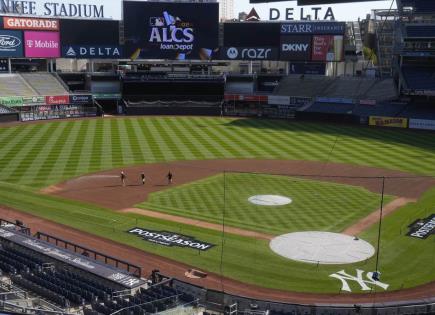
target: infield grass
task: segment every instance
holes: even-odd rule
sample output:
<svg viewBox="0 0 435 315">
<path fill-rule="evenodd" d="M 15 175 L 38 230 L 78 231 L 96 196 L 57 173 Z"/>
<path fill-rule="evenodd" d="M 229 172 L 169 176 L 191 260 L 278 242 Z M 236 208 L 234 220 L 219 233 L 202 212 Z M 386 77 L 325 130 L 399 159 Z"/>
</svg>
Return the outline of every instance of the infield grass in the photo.
<svg viewBox="0 0 435 315">
<path fill-rule="evenodd" d="M 277 235 L 297 231 L 324 231 L 339 232 L 380 207 L 381 195 L 370 192 L 363 188 L 328 182 L 282 176 L 246 173 L 226 173 L 202 180 L 153 193 L 149 195 L 147 201 L 136 206 L 137 207 L 210 222 L 220 224 L 224 221 L 226 225 Z M 255 195 L 279 195 L 291 198 L 293 203 L 286 205 L 273 207 L 253 205 L 247 199 Z M 393 197 L 384 195 L 384 203 L 392 201 Z"/>
</svg>

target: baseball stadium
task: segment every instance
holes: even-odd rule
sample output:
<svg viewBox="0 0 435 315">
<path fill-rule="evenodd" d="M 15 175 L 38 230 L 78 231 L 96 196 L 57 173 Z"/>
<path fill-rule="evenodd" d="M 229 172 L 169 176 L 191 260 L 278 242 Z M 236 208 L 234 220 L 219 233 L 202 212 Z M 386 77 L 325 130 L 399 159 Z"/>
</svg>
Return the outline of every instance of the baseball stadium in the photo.
<svg viewBox="0 0 435 315">
<path fill-rule="evenodd" d="M 281 16 L 282 7 L 271 5 L 269 21 L 261 19 L 256 9 L 259 1 L 250 1 L 251 13 L 240 13 L 238 19 L 224 17 L 230 1 L 116 1 L 91 0 L 85 5 L 72 0 L 40 1 L 0 2 L 0 314 L 136 315 L 143 314 L 187 315 L 394 314 L 435 314 L 435 33 L 435 3 L 429 0 L 384 0 L 385 8 L 364 12 L 367 18 L 340 22 L 333 17 L 336 7 L 351 8 L 357 1 L 286 0 L 285 5 L 296 9 L 317 5 L 314 16 L 291 20 Z"/>
</svg>

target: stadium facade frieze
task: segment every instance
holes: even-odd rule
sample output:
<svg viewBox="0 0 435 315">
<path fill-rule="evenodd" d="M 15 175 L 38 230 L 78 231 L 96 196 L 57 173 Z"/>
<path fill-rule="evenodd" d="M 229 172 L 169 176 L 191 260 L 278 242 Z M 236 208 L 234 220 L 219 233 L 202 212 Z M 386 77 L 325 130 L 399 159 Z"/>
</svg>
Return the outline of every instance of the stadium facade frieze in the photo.
<svg viewBox="0 0 435 315">
<path fill-rule="evenodd" d="M 11 15 L 23 17 L 65 18 L 88 19 L 95 19 L 118 20 L 122 20 L 122 0 L 52 0 L 48 1 L 44 0 L 21 1 L 11 0 L 0 1 L 0 15 Z"/>
</svg>

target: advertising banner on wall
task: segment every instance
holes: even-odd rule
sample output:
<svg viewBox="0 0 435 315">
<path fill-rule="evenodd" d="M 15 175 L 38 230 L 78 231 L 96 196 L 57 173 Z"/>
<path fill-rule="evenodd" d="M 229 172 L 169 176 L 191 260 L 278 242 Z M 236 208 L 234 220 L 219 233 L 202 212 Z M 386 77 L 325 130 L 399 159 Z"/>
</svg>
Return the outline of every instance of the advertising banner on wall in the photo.
<svg viewBox="0 0 435 315">
<path fill-rule="evenodd" d="M 45 104 L 45 97 L 43 96 L 35 96 L 31 97 L 23 97 L 23 104 L 26 105 L 33 106 L 37 105 L 41 105 Z"/>
<path fill-rule="evenodd" d="M 273 47 L 224 47 L 220 49 L 220 54 L 219 59 L 224 60 L 278 60 L 279 52 L 277 48 Z"/>
<path fill-rule="evenodd" d="M 312 61 L 322 61 L 335 62 L 342 61 L 344 57 L 344 37 L 341 35 L 313 35 L 312 56 Z"/>
<path fill-rule="evenodd" d="M 409 122 L 409 128 L 412 129 L 431 130 L 435 130 L 435 120 L 419 119 L 410 119 Z"/>
<path fill-rule="evenodd" d="M 280 28 L 281 34 L 291 34 L 295 35 L 299 34 L 301 35 L 306 34 L 321 35 L 325 34 L 330 35 L 344 35 L 346 28 L 345 22 L 325 22 L 327 21 L 319 22 L 306 22 L 294 22 L 282 23 Z"/>
<path fill-rule="evenodd" d="M 72 104 L 92 104 L 93 102 L 93 96 L 91 95 L 70 95 L 69 98 L 69 103 Z"/>
<path fill-rule="evenodd" d="M 374 116 L 370 116 L 369 119 L 369 125 L 371 126 L 390 127 L 403 128 L 407 128 L 408 126 L 408 120 L 407 118 L 395 117 L 390 117 Z"/>
<path fill-rule="evenodd" d="M 173 59 L 177 60 L 194 59 L 206 60 L 211 58 L 214 51 L 218 46 L 218 34 L 219 30 L 218 19 L 218 3 L 202 3 L 134 2 L 124 2 L 124 15 L 125 57 L 132 59 Z"/>
<path fill-rule="evenodd" d="M 61 40 L 63 45 L 90 46 L 115 46 L 119 45 L 119 21 L 93 20 L 80 20 L 62 19 L 60 22 L 60 26 Z"/>
<path fill-rule="evenodd" d="M 311 58 L 311 43 L 312 41 L 311 36 L 287 35 L 289 36 L 282 36 L 280 46 L 280 60 L 289 61 L 309 61 Z"/>
<path fill-rule="evenodd" d="M 70 99 L 69 96 L 70 95 L 60 95 L 58 96 L 46 96 L 46 104 L 49 105 L 58 105 L 69 104 Z"/>
<path fill-rule="evenodd" d="M 22 106 L 23 104 L 23 98 L 21 97 L 11 96 L 9 97 L 0 97 L 0 105 L 11 107 L 15 107 Z"/>
<path fill-rule="evenodd" d="M 25 56 L 32 58 L 56 58 L 60 57 L 60 37 L 58 32 L 45 32 L 29 31 L 24 32 L 25 50 Z"/>
<path fill-rule="evenodd" d="M 63 58 L 71 58 L 78 59 L 82 58 L 91 59 L 95 58 L 98 59 L 119 59 L 123 58 L 121 46 L 87 46 L 89 45 L 79 46 L 74 45 L 72 46 L 62 46 L 62 54 L 61 54 Z"/>
<path fill-rule="evenodd" d="M 23 30 L 33 30 L 54 31 L 59 31 L 59 20 L 49 19 L 23 18 L 18 17 L 3 17 L 3 25 L 4 29 Z"/>
<path fill-rule="evenodd" d="M 293 62 L 289 64 L 289 74 L 298 74 L 319 75 L 325 75 L 326 71 L 326 64 L 321 62 L 314 63 L 310 62 L 311 63 L 299 63 Z"/>
<path fill-rule="evenodd" d="M 18 31 L 0 30 L 0 57 L 23 57 L 23 41 L 22 32 Z"/>
<path fill-rule="evenodd" d="M 280 43 L 280 23 L 274 23 L 260 22 L 256 23 L 236 22 L 234 23 L 224 23 L 223 27 L 224 31 L 224 47 L 278 47 Z"/>
<path fill-rule="evenodd" d="M 122 20 L 122 0 L 66 0 L 29 0 L 9 1 L 0 1 L 0 15 L 27 17 L 59 18 L 92 19 Z"/>
</svg>

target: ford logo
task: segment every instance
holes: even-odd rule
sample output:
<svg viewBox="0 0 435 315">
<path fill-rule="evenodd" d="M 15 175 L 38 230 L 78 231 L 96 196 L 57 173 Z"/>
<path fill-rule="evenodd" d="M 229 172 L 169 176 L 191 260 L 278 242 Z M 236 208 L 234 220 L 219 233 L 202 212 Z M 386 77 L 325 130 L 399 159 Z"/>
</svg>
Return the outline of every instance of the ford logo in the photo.
<svg viewBox="0 0 435 315">
<path fill-rule="evenodd" d="M 21 41 L 18 37 L 7 35 L 0 35 L 0 48 L 15 48 L 21 45 Z"/>
</svg>

